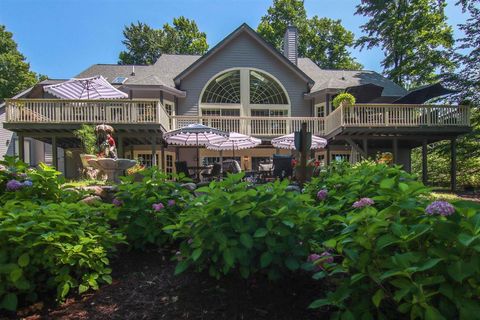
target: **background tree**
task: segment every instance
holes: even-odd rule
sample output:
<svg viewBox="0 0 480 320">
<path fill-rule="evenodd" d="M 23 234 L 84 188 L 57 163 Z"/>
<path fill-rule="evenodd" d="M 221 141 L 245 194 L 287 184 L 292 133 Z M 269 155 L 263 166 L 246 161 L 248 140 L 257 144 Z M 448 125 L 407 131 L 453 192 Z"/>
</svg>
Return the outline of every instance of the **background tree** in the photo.
<svg viewBox="0 0 480 320">
<path fill-rule="evenodd" d="M 122 42 L 126 47 L 125 51 L 120 52 L 119 57 L 119 64 L 153 64 L 162 53 L 171 54 L 203 54 L 208 50 L 208 46 L 205 33 L 199 31 L 198 27 L 194 21 L 181 16 L 173 19 L 173 26 L 167 23 L 163 25 L 163 29 L 156 29 L 152 28 L 146 24 L 139 22 L 125 27 L 123 31 L 124 39 Z"/>
<path fill-rule="evenodd" d="M 445 72 L 451 70 L 455 65 L 451 58 L 452 50 L 454 43 L 452 27 L 447 24 L 444 11 L 446 4 L 445 0 L 399 0 L 391 1 L 363 0 L 356 8 L 356 13 L 370 18 L 368 22 L 360 27 L 366 33 L 358 41 L 357 45 L 363 48 L 379 47 L 384 51 L 385 57 L 382 62 L 385 75 L 397 83 L 405 87 L 410 88 L 433 82 L 437 77 L 437 72 Z"/>
<path fill-rule="evenodd" d="M 45 76 L 39 76 L 34 72 L 30 71 L 30 65 L 26 62 L 26 58 L 17 50 L 17 45 L 13 39 L 13 34 L 7 31 L 5 25 L 0 25 L 0 103 L 9 98 L 32 86 L 40 80 L 44 80 Z"/>
<path fill-rule="evenodd" d="M 351 57 L 347 49 L 354 45 L 354 37 L 353 33 L 347 30 L 341 25 L 341 21 L 315 16 L 311 19 L 308 19 L 304 6 L 304 2 L 300 0 L 274 0 L 273 5 L 269 7 L 267 14 L 262 17 L 260 23 L 257 28 L 257 32 L 280 51 L 282 50 L 283 40 L 284 34 L 287 26 L 296 26 L 299 33 L 298 52 L 300 56 L 307 57 L 311 59 L 322 68 L 345 69 L 360 69 L 363 67 Z"/>
</svg>

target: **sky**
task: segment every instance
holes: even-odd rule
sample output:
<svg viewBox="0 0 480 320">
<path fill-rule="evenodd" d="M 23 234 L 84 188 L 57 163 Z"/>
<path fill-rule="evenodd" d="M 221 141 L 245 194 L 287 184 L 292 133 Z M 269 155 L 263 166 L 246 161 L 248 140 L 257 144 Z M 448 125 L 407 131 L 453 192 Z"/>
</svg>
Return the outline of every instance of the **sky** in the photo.
<svg viewBox="0 0 480 320">
<path fill-rule="evenodd" d="M 121 42 L 123 38 L 122 31 L 125 25 L 139 21 L 146 23 L 155 28 L 161 28 L 165 22 L 171 23 L 174 17 L 183 16 L 195 20 L 201 31 L 206 32 L 208 44 L 212 47 L 240 25 L 245 22 L 255 29 L 273 0 L 52 0 L 0 0 L 0 24 L 6 25 L 7 30 L 12 32 L 20 50 L 27 58 L 32 70 L 53 79 L 71 78 L 94 63 L 117 63 L 119 54 L 124 48 Z M 361 33 L 360 26 L 367 21 L 364 17 L 354 15 L 355 7 L 359 0 L 305 0 L 305 6 L 309 17 L 316 15 L 336 19 L 341 19 L 344 26 L 358 37 Z M 352 49 L 352 54 L 368 70 L 383 71 L 380 63 L 383 58 L 383 52 L 379 49 L 365 50 Z M 448 0 L 446 11 L 449 23 L 454 27 L 456 39 L 462 36 L 457 25 L 464 22 L 466 18 L 459 7 L 454 6 L 455 0 Z"/>
</svg>

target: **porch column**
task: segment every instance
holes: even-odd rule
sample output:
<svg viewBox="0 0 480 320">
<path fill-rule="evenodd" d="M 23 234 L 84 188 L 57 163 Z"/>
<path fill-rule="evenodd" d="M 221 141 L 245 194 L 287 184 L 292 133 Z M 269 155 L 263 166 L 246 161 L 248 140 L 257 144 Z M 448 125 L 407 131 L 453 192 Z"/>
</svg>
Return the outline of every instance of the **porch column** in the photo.
<svg viewBox="0 0 480 320">
<path fill-rule="evenodd" d="M 157 145 L 156 144 L 156 133 L 154 133 L 152 139 L 151 138 L 152 146 L 152 167 L 154 167 L 158 166 L 156 158 Z"/>
<path fill-rule="evenodd" d="M 122 135 L 118 135 L 117 139 L 118 149 L 118 156 L 119 158 L 123 158 L 125 157 L 124 152 L 123 136 Z"/>
<path fill-rule="evenodd" d="M 19 148 L 18 153 L 19 158 L 21 161 L 25 161 L 25 142 L 23 133 L 18 133 L 17 135 Z"/>
<path fill-rule="evenodd" d="M 134 148 L 133 144 L 131 145 L 130 146 L 130 159 L 135 160 L 134 153 Z"/>
<path fill-rule="evenodd" d="M 329 165 L 330 165 L 330 147 L 331 146 L 327 145 L 326 150 L 326 164 Z"/>
<path fill-rule="evenodd" d="M 165 146 L 163 142 L 163 140 L 160 145 L 160 154 L 161 160 L 160 158 L 161 167 L 162 171 L 166 172 L 165 163 Z"/>
<path fill-rule="evenodd" d="M 369 139 L 365 138 L 363 140 L 363 148 L 365 155 L 365 159 L 368 159 L 368 140 Z"/>
<path fill-rule="evenodd" d="M 457 174 L 457 167 L 456 148 L 456 138 L 452 138 L 454 139 L 451 139 L 451 189 L 454 193 L 455 192 L 457 188 L 457 182 L 456 178 Z"/>
<path fill-rule="evenodd" d="M 394 164 L 398 164 L 398 140 L 397 138 L 393 138 L 392 146 L 393 148 L 393 162 Z"/>
<path fill-rule="evenodd" d="M 422 142 L 422 180 L 423 184 L 427 185 L 428 181 L 428 177 L 427 154 L 427 140 L 424 139 Z"/>
<path fill-rule="evenodd" d="M 53 167 L 57 170 L 59 170 L 58 165 L 58 153 L 57 138 L 56 136 L 52 136 L 52 161 Z"/>
</svg>

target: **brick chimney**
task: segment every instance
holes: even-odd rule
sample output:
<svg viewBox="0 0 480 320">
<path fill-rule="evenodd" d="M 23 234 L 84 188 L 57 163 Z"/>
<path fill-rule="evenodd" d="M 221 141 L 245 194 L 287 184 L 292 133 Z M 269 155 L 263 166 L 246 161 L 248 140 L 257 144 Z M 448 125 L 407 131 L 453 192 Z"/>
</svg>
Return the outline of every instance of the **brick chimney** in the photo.
<svg viewBox="0 0 480 320">
<path fill-rule="evenodd" d="M 296 27 L 292 26 L 288 26 L 285 32 L 284 38 L 283 49 L 283 53 L 286 58 L 290 60 L 293 64 L 297 65 L 298 53 L 298 30 Z"/>
</svg>

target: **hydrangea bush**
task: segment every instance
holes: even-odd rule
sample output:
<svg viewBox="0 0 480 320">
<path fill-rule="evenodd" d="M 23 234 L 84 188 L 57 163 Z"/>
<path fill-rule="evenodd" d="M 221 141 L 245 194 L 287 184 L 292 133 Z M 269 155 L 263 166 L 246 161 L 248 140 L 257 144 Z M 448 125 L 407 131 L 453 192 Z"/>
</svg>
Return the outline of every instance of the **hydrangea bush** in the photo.
<svg viewBox="0 0 480 320">
<path fill-rule="evenodd" d="M 242 180 L 244 174 L 228 175 L 225 180 L 218 182 L 211 182 L 209 186 L 198 189 L 202 195 L 194 200 L 192 205 L 182 212 L 177 223 L 167 227 L 166 230 L 174 231 L 173 235 L 182 241 L 178 258 L 179 262 L 176 269 L 177 274 L 191 267 L 196 270 L 208 270 L 210 275 L 217 278 L 231 274 L 238 274 L 246 278 L 258 273 L 267 274 L 270 279 L 277 279 L 286 273 L 297 270 L 306 262 L 310 249 L 310 243 L 316 231 L 318 214 L 311 204 L 312 200 L 310 196 L 296 192 L 287 191 L 288 181 L 269 183 L 253 187 Z"/>
<path fill-rule="evenodd" d="M 322 233 L 327 236 L 320 245 L 331 254 L 331 259 L 323 262 L 318 255 L 314 256 L 321 266 L 313 277 L 322 281 L 329 279 L 331 290 L 312 303 L 311 307 L 316 308 L 328 306 L 334 310 L 333 319 L 396 319 L 400 318 L 423 319 L 475 319 L 480 312 L 479 296 L 480 290 L 480 206 L 469 202 L 450 203 L 441 201 L 430 203 L 422 196 L 430 191 L 400 168 L 366 163 L 345 167 L 338 172 L 315 181 L 307 187 L 308 192 L 324 189 L 328 190 L 328 198 L 317 201 L 317 206 L 322 213 Z"/>
<path fill-rule="evenodd" d="M 164 227 L 175 222 L 178 214 L 191 200 L 193 196 L 188 190 L 182 187 L 180 181 L 171 181 L 172 177 L 167 175 L 156 168 L 150 168 L 139 172 L 143 178 L 140 182 L 135 181 L 135 176 L 131 176 L 123 177 L 115 197 L 112 203 L 119 209 L 119 225 L 126 235 L 129 243 L 136 248 L 145 249 L 149 246 L 161 246 L 172 242 L 172 236 L 163 230 Z"/>
</svg>

